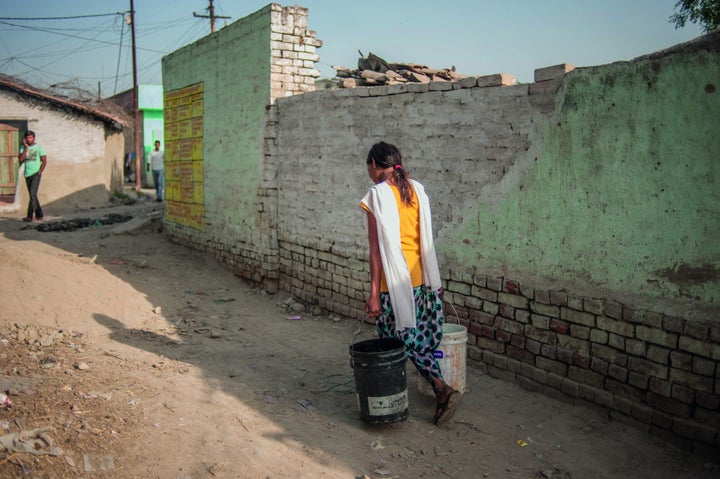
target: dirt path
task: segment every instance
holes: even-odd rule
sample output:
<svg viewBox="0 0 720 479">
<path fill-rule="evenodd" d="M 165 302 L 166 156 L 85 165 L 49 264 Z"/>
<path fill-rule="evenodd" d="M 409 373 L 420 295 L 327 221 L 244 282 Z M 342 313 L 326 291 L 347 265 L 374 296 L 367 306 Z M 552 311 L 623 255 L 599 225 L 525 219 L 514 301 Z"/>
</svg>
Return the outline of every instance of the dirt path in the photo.
<svg viewBox="0 0 720 479">
<path fill-rule="evenodd" d="M 51 221 L 91 218 L 90 226 L 71 231 L 42 232 L 15 219 L 0 219 L 0 270 L 3 280 L 0 298 L 0 392 L 8 390 L 14 407 L 0 410 L 0 435 L 44 428 L 58 455 L 0 452 L 0 478 L 42 477 L 65 478 L 85 477 L 186 479 L 223 478 L 600 478 L 715 478 L 720 476 L 718 465 L 688 454 L 631 426 L 611 421 L 598 410 L 537 394 L 468 369 L 468 391 L 454 420 L 440 429 L 431 424 L 433 400 L 418 393 L 413 369 L 409 366 L 410 419 L 390 426 L 369 427 L 360 422 L 348 352 L 350 343 L 373 336 L 373 327 L 345 319 L 306 311 L 285 294 L 270 296 L 258 291 L 208 258 L 169 242 L 159 231 L 159 208 L 154 204 L 142 203 L 69 216 Z M 128 215 L 145 224 L 133 230 L 130 223 L 101 224 L 109 212 Z"/>
</svg>

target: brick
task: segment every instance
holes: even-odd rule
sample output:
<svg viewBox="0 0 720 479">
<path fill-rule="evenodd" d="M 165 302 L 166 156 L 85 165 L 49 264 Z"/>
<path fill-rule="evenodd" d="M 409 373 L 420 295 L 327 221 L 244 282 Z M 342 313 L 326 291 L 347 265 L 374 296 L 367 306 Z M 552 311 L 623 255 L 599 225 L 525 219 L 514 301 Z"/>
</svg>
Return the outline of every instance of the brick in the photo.
<svg viewBox="0 0 720 479">
<path fill-rule="evenodd" d="M 568 297 L 567 306 L 571 309 L 582 311 L 584 310 L 583 301 L 584 298 L 580 296 L 574 295 L 568 295 Z"/>
<path fill-rule="evenodd" d="M 622 321 L 618 321 L 605 316 L 599 316 L 597 319 L 597 328 L 611 333 L 627 337 L 634 337 L 635 333 L 635 327 L 631 324 Z"/>
<path fill-rule="evenodd" d="M 624 398 L 636 402 L 642 401 L 643 394 L 636 388 L 630 385 L 616 381 L 608 377 L 605 382 L 605 388 L 616 396 L 620 398 Z"/>
<path fill-rule="evenodd" d="M 647 344 L 643 341 L 632 339 L 627 339 L 626 344 L 625 351 L 630 355 L 645 357 L 646 353 Z"/>
<path fill-rule="evenodd" d="M 514 76 L 510 74 L 502 73 L 498 73 L 500 74 L 485 75 L 477 77 L 477 86 L 480 87 L 507 86 L 511 86 L 516 84 L 516 80 Z"/>
<path fill-rule="evenodd" d="M 683 332 L 685 320 L 677 317 L 663 316 L 662 329 L 672 332 L 679 333 Z"/>
<path fill-rule="evenodd" d="M 478 310 L 476 311 L 482 310 L 483 302 L 481 299 L 471 296 L 465 298 L 464 302 L 464 306 L 472 310 Z"/>
<path fill-rule="evenodd" d="M 509 305 L 516 308 L 523 309 L 528 309 L 529 305 L 529 300 L 523 296 L 505 293 L 498 293 L 498 302 L 504 304 Z"/>
<path fill-rule="evenodd" d="M 678 384 L 672 384 L 671 395 L 672 398 L 687 404 L 692 405 L 695 401 L 695 392 L 691 389 Z"/>
<path fill-rule="evenodd" d="M 469 77 L 466 77 L 461 79 L 457 82 L 460 88 L 471 88 L 476 87 L 478 86 L 477 77 L 473 76 Z"/>
<path fill-rule="evenodd" d="M 477 311 L 471 310 L 469 313 L 469 318 L 471 322 L 487 325 L 494 325 L 495 321 L 495 315 L 490 314 L 482 311 Z"/>
<path fill-rule="evenodd" d="M 672 391 L 672 383 L 666 380 L 654 377 L 650 377 L 648 383 L 648 389 L 653 392 L 659 395 L 666 397 L 671 397 Z"/>
<path fill-rule="evenodd" d="M 499 330 L 495 332 L 495 339 L 498 341 L 507 343 L 510 342 L 511 336 L 511 334 L 505 331 Z"/>
<path fill-rule="evenodd" d="M 645 324 L 644 319 L 645 311 L 636 309 L 630 306 L 625 306 L 623 309 L 622 320 L 630 323 L 639 324 Z"/>
<path fill-rule="evenodd" d="M 597 390 L 598 389 L 589 385 L 582 384 L 578 384 L 578 397 L 584 399 L 591 402 L 594 398 Z"/>
<path fill-rule="evenodd" d="M 590 332 L 590 336 L 589 338 L 592 343 L 607 344 L 608 340 L 608 336 L 609 336 L 607 332 L 596 329 L 592 329 Z"/>
<path fill-rule="evenodd" d="M 603 375 L 607 375 L 608 373 L 609 364 L 607 361 L 597 358 L 590 358 L 590 369 L 599 373 Z"/>
<path fill-rule="evenodd" d="M 539 329 L 548 330 L 551 320 L 550 318 L 536 314 L 532 314 L 531 317 L 531 322 L 532 326 Z"/>
<path fill-rule="evenodd" d="M 505 331 L 512 334 L 523 334 L 524 328 L 528 327 L 522 324 L 505 318 L 497 317 L 495 321 L 495 328 L 499 330 Z"/>
<path fill-rule="evenodd" d="M 509 344 L 506 349 L 506 354 L 510 357 L 519 361 L 528 363 L 533 364 L 535 360 L 535 355 L 534 355 L 528 351 L 515 347 Z"/>
<path fill-rule="evenodd" d="M 560 308 L 555 305 L 549 305 L 540 303 L 534 301 L 529 304 L 531 311 L 538 314 L 550 317 L 557 318 L 560 316 Z"/>
<path fill-rule="evenodd" d="M 518 335 L 511 335 L 511 339 L 510 341 L 512 345 L 517 347 L 521 349 L 525 349 L 526 339 L 524 336 Z"/>
<path fill-rule="evenodd" d="M 697 339 L 704 340 L 708 338 L 710 329 L 709 325 L 700 322 L 694 321 L 689 321 L 685 323 L 684 334 Z"/>
<path fill-rule="evenodd" d="M 562 383 L 564 379 L 564 374 L 560 375 L 549 372 L 547 375 L 547 385 L 551 388 L 555 390 L 562 390 Z"/>
<path fill-rule="evenodd" d="M 713 341 L 720 343 L 720 326 L 715 325 L 711 325 L 710 330 L 710 339 Z"/>
<path fill-rule="evenodd" d="M 608 408 L 612 407 L 613 403 L 613 396 L 610 392 L 602 390 L 597 390 L 593 401 L 597 404 L 603 407 Z"/>
<path fill-rule="evenodd" d="M 538 341 L 542 343 L 547 344 L 556 345 L 558 342 L 557 336 L 553 333 L 547 330 L 543 330 L 536 328 L 531 325 L 525 325 L 524 330 L 524 334 L 527 338 Z"/>
<path fill-rule="evenodd" d="M 625 398 L 619 397 L 613 397 L 612 409 L 613 409 L 618 411 L 629 416 L 632 410 L 633 402 Z"/>
<path fill-rule="evenodd" d="M 515 310 L 515 319 L 519 322 L 526 324 L 530 322 L 530 312 L 525 310 Z"/>
<path fill-rule="evenodd" d="M 564 291 L 549 291 L 549 298 L 550 304 L 561 306 L 567 305 L 567 293 Z"/>
<path fill-rule="evenodd" d="M 506 362 L 507 364 L 507 369 L 515 373 L 519 373 L 522 371 L 522 367 L 523 363 L 520 361 L 516 359 L 509 357 L 508 357 Z"/>
<path fill-rule="evenodd" d="M 716 366 L 716 362 L 708 360 L 698 357 L 694 357 L 692 371 L 697 374 L 712 377 L 715 373 Z"/>
<path fill-rule="evenodd" d="M 720 410 L 720 396 L 702 391 L 697 391 L 695 400 L 697 404 L 702 407 L 709 410 L 714 411 Z"/>
<path fill-rule="evenodd" d="M 573 397 L 577 397 L 579 384 L 576 382 L 566 378 L 562 382 L 561 388 L 562 392 L 569 395 Z"/>
<path fill-rule="evenodd" d="M 686 371 L 692 371 L 692 364 L 693 356 L 683 353 L 676 351 L 672 351 L 670 354 L 670 365 L 674 368 Z"/>
<path fill-rule="evenodd" d="M 498 305 L 494 303 L 487 301 L 486 300 L 483 304 L 483 311 L 484 311 L 490 314 L 497 315 L 498 313 Z"/>
<path fill-rule="evenodd" d="M 709 393 L 713 392 L 713 379 L 708 377 L 701 376 L 680 370 L 671 368 L 669 371 L 669 378 L 672 382 L 697 390 Z"/>
<path fill-rule="evenodd" d="M 471 295 L 488 301 L 497 302 L 498 294 L 497 292 L 487 288 L 475 286 L 473 285 L 471 288 Z"/>
<path fill-rule="evenodd" d="M 560 362 L 539 356 L 536 357 L 535 366 L 550 373 L 555 374 L 559 376 L 566 376 L 567 372 L 567 365 Z"/>
<path fill-rule="evenodd" d="M 604 308 L 604 303 L 601 299 L 591 298 L 585 298 L 583 302 L 583 310 L 592 313 L 596 315 L 602 315 Z"/>
<path fill-rule="evenodd" d="M 568 370 L 568 377 L 571 379 L 580 383 L 587 384 L 599 388 L 603 386 L 604 382 L 604 376 L 595 372 L 582 368 L 574 366 L 570 366 Z"/>
<path fill-rule="evenodd" d="M 644 315 L 643 322 L 646 326 L 658 328 L 662 329 L 663 325 L 664 315 L 654 312 L 646 311 Z"/>
<path fill-rule="evenodd" d="M 548 305 L 550 304 L 550 292 L 545 290 L 543 290 L 535 289 L 534 294 L 534 301 L 537 303 Z"/>
<path fill-rule="evenodd" d="M 478 286 L 484 289 L 487 285 L 487 277 L 481 274 L 474 273 L 472 276 L 472 281 L 473 285 Z"/>
<path fill-rule="evenodd" d="M 570 335 L 579 339 L 588 340 L 590 336 L 590 328 L 582 326 L 575 324 L 570 324 Z"/>
<path fill-rule="evenodd" d="M 590 365 L 590 358 L 587 356 L 579 354 L 575 353 L 577 354 L 573 354 L 572 360 L 572 364 L 576 366 L 580 367 L 584 369 L 589 369 Z"/>
<path fill-rule="evenodd" d="M 575 68 L 573 64 L 565 63 L 559 64 L 550 66 L 537 69 L 534 72 L 534 82 L 540 82 L 560 78 L 564 78 L 564 76 Z"/>
<path fill-rule="evenodd" d="M 631 356 L 628 359 L 628 370 L 663 379 L 667 379 L 669 374 L 669 368 L 663 365 L 641 358 Z"/>
<path fill-rule="evenodd" d="M 482 335 L 482 325 L 475 323 L 470 323 L 470 324 L 468 328 L 468 332 L 473 335 L 478 336 Z"/>
<path fill-rule="evenodd" d="M 504 292 L 509 294 L 518 295 L 520 291 L 520 286 L 518 282 L 516 281 L 509 280 L 505 280 L 504 282 L 503 289 Z"/>
<path fill-rule="evenodd" d="M 610 333 L 608 336 L 608 346 L 623 351 L 625 350 L 625 338 L 619 335 L 614 334 Z"/>
<path fill-rule="evenodd" d="M 557 348 L 552 346 L 546 345 L 542 345 L 540 354 L 544 357 L 555 360 L 557 356 Z"/>
<path fill-rule="evenodd" d="M 568 364 L 572 364 L 572 360 L 574 353 L 573 351 L 563 348 L 557 348 L 556 351 L 556 356 L 558 360 L 564 363 Z"/>
<path fill-rule="evenodd" d="M 530 339 L 526 339 L 525 348 L 527 350 L 534 354 L 539 355 L 541 352 L 543 344 L 538 341 L 532 340 Z"/>
<path fill-rule="evenodd" d="M 496 359 L 503 358 L 505 357 L 497 355 L 494 353 L 490 351 L 484 350 L 481 354 L 482 361 L 488 364 L 495 364 Z"/>
<path fill-rule="evenodd" d="M 565 307 L 561 307 L 561 311 L 560 318 L 569 322 L 579 324 L 590 327 L 595 327 L 595 315 L 585 312 L 579 311 Z"/>
<path fill-rule="evenodd" d="M 505 354 L 505 348 L 504 344 L 489 338 L 478 337 L 477 342 L 477 346 L 482 349 L 486 349 L 494 352 L 500 354 Z"/>
<path fill-rule="evenodd" d="M 611 348 L 602 345 L 596 344 L 592 344 L 592 355 L 605 360 L 610 363 L 617 364 L 624 367 L 627 363 L 627 355 L 621 352 Z"/>
<path fill-rule="evenodd" d="M 622 367 L 615 364 L 608 364 L 607 375 L 612 378 L 620 382 L 627 382 L 628 373 L 627 369 Z"/>
<path fill-rule="evenodd" d="M 515 377 L 514 373 L 510 371 L 497 368 L 493 366 L 488 366 L 487 371 L 488 375 L 494 378 L 507 382 L 513 382 Z"/>
<path fill-rule="evenodd" d="M 501 292 L 503 290 L 504 284 L 504 278 L 502 277 L 496 276 L 498 277 L 488 277 L 487 280 L 487 287 L 492 290 L 497 292 Z"/>
<path fill-rule="evenodd" d="M 645 326 L 636 326 L 636 337 L 647 342 L 674 349 L 678 346 L 678 335 L 674 333 L 669 333 L 657 328 L 652 328 Z"/>
<path fill-rule="evenodd" d="M 570 325 L 568 322 L 557 319 L 551 319 L 549 325 L 549 329 L 554 332 L 558 334 L 568 334 Z"/>
<path fill-rule="evenodd" d="M 553 79 L 532 83 L 528 85 L 528 96 L 545 95 L 549 95 L 547 96 L 555 95 L 560 89 L 564 83 L 562 79 Z"/>
<path fill-rule="evenodd" d="M 700 355 L 704 357 L 716 360 L 720 360 L 720 345 L 715 345 L 687 336 L 680 336 L 678 343 L 678 349 Z"/>
<path fill-rule="evenodd" d="M 669 349 L 659 347 L 654 345 L 650 345 L 647 350 L 647 359 L 660 364 L 667 365 L 669 364 L 670 353 Z"/>
<path fill-rule="evenodd" d="M 623 305 L 621 303 L 613 301 L 606 301 L 604 305 L 604 313 L 607 317 L 620 320 L 622 316 Z"/>
<path fill-rule="evenodd" d="M 649 377 L 648 375 L 635 372 L 631 371 L 628 375 L 628 384 L 636 387 L 639 389 L 644 390 L 648 388 L 648 383 Z"/>
<path fill-rule="evenodd" d="M 532 379 L 542 384 L 546 384 L 548 381 L 548 375 L 547 371 L 542 370 L 538 368 L 533 368 L 532 377 Z"/>
<path fill-rule="evenodd" d="M 515 308 L 505 304 L 500 304 L 499 306 L 498 313 L 499 315 L 509 319 L 514 319 L 515 313 Z"/>
<path fill-rule="evenodd" d="M 681 402 L 671 398 L 667 398 L 663 396 L 659 396 L 651 391 L 647 393 L 647 399 L 648 405 L 662 412 L 664 412 L 680 418 L 689 418 L 691 411 L 690 405 Z"/>
</svg>

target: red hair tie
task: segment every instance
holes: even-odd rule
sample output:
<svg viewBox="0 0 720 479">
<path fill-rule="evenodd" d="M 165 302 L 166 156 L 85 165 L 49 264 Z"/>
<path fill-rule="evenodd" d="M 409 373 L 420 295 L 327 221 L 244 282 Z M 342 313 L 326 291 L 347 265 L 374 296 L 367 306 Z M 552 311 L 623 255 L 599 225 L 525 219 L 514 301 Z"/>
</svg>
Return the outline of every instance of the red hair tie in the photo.
<svg viewBox="0 0 720 479">
<path fill-rule="evenodd" d="M 394 168 L 394 170 L 402 169 L 402 165 L 395 165 Z"/>
</svg>

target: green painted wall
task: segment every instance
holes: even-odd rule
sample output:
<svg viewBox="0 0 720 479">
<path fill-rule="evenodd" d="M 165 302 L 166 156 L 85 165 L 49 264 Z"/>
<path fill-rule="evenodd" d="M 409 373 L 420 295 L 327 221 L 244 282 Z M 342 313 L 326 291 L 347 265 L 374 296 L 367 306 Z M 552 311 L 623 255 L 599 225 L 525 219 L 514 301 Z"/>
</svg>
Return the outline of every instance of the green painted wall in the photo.
<svg viewBox="0 0 720 479">
<path fill-rule="evenodd" d="M 466 212 L 466 220 L 456 236 L 443 242 L 442 253 L 460 262 L 472 261 L 500 272 L 511 272 L 538 285 L 545 279 L 567 285 L 570 292 L 594 287 L 623 294 L 680 299 L 717 305 L 720 301 L 720 70 L 717 52 L 700 51 L 692 54 L 648 57 L 639 61 L 573 70 L 566 78 L 564 91 L 560 91 L 558 113 L 538 131 L 542 145 L 534 166 L 496 204 L 481 200 L 476 206 L 479 213 Z M 467 237 L 477 238 L 477 248 L 467 248 Z"/>
<path fill-rule="evenodd" d="M 270 5 L 202 39 L 163 58 L 163 85 L 165 93 L 202 82 L 204 86 L 203 140 L 204 190 L 206 233 L 213 238 L 226 244 L 230 237 L 235 241 L 250 243 L 261 248 L 267 244 L 270 236 L 257 219 L 256 195 L 261 175 L 262 152 L 266 107 L 270 97 L 270 36 L 271 30 Z"/>
</svg>

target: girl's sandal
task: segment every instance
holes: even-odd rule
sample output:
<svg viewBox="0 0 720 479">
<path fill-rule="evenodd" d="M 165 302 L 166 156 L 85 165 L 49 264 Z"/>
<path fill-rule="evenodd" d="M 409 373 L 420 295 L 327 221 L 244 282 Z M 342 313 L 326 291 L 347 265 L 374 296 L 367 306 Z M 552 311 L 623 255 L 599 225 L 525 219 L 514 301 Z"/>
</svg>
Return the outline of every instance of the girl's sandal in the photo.
<svg viewBox="0 0 720 479">
<path fill-rule="evenodd" d="M 446 423 L 454 416 L 459 402 L 460 396 L 459 391 L 453 389 L 442 403 L 437 403 L 436 411 L 433 420 L 434 424 L 439 426 Z"/>
</svg>

